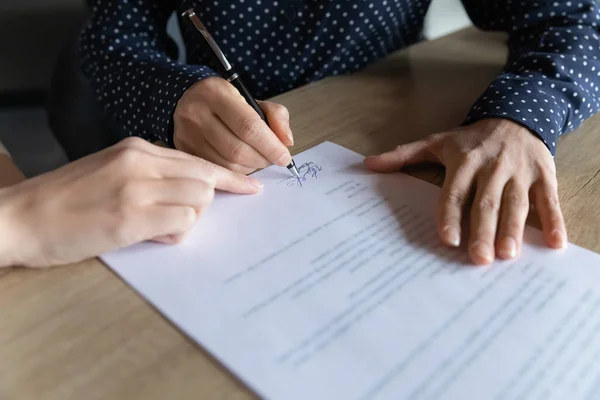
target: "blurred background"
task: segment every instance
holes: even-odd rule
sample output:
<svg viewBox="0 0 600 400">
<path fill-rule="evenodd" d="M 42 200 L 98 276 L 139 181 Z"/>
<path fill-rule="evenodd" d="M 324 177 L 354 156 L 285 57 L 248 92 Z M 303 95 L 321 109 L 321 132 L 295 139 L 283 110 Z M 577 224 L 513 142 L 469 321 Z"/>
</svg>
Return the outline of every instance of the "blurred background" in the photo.
<svg viewBox="0 0 600 400">
<path fill-rule="evenodd" d="M 67 159 L 62 149 L 49 130 L 45 109 L 45 104 L 52 75 L 58 55 L 68 39 L 76 35 L 84 15 L 84 0 L 0 0 L 0 141 L 9 149 L 15 161 L 27 176 L 33 176 L 53 169 L 65 163 Z M 434 0 L 424 28 L 426 38 L 435 39 L 471 24 L 459 0 Z M 177 32 L 175 27 L 172 23 L 170 27 L 172 32 Z"/>
</svg>

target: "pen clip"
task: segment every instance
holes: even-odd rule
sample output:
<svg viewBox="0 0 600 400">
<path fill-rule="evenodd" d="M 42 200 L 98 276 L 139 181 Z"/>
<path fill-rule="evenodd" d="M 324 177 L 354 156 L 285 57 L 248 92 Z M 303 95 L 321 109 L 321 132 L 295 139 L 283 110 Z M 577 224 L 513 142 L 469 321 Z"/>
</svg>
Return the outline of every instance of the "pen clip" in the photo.
<svg viewBox="0 0 600 400">
<path fill-rule="evenodd" d="M 182 15 L 183 18 L 187 18 L 204 38 L 216 56 L 226 72 L 232 69 L 231 65 L 225 56 L 202 22 L 200 20 L 195 13 L 193 9 L 187 9 Z"/>
</svg>

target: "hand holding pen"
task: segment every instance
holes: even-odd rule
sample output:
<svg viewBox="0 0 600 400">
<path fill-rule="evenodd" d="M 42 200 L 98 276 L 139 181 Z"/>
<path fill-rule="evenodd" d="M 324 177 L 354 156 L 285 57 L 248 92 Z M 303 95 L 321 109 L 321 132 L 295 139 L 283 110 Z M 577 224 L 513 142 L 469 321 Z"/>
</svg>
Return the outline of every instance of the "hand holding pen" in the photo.
<svg viewBox="0 0 600 400">
<path fill-rule="evenodd" d="M 214 40 L 191 9 L 184 13 L 183 18 L 198 34 L 198 41 L 203 40 L 222 77 L 212 77 L 203 79 L 188 89 L 179 101 L 174 114 L 174 141 L 177 149 L 193 154 L 237 172 L 248 173 L 273 164 L 288 168 L 293 175 L 298 173 L 287 146 L 293 145 L 293 138 L 289 123 L 289 113 L 284 106 L 269 102 L 261 102 L 259 106 Z"/>
</svg>

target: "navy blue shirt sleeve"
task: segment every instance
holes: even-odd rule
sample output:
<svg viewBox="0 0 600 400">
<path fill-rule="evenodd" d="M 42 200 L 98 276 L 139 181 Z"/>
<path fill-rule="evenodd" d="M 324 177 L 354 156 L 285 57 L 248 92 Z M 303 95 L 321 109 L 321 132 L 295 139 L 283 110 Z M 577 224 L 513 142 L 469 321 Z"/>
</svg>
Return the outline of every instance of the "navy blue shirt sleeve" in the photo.
<svg viewBox="0 0 600 400">
<path fill-rule="evenodd" d="M 262 98 L 332 75 L 352 72 L 394 51 L 414 43 L 422 26 L 429 2 L 420 0 L 398 0 L 393 2 L 366 0 L 341 2 L 305 0 L 291 2 L 170 0 L 88 0 L 91 13 L 90 23 L 83 31 L 80 47 L 83 69 L 105 110 L 128 134 L 171 143 L 172 116 L 181 95 L 193 84 L 206 77 L 216 75 L 206 64 L 204 56 L 189 32 L 182 32 L 189 57 L 187 65 L 175 61 L 175 46 L 166 33 L 166 23 L 171 13 L 193 6 L 232 60 L 250 79 L 255 94 Z M 503 73 L 494 80 L 469 112 L 465 124 L 491 117 L 512 119 L 538 134 L 554 155 L 558 136 L 579 126 L 583 120 L 600 110 L 600 28 L 600 4 L 595 0 L 462 0 L 471 18 L 482 29 L 509 32 L 509 58 Z"/>
<path fill-rule="evenodd" d="M 157 1 L 149 0 L 121 1 L 89 0 L 89 8 L 91 12 L 90 22 L 84 29 L 81 37 L 80 50 L 83 71 L 88 77 L 97 97 L 110 117 L 114 119 L 130 136 L 135 135 L 151 140 L 161 140 L 171 145 L 172 138 L 170 134 L 171 120 L 177 102 L 186 89 L 203 78 L 216 75 L 209 67 L 201 65 L 187 65 L 176 61 L 176 46 L 168 36 L 166 30 L 168 18 L 175 8 L 173 2 L 165 0 Z"/>
<path fill-rule="evenodd" d="M 474 24 L 483 29 L 509 32 L 509 54 L 507 64 L 502 74 L 496 78 L 476 103 L 466 119 L 466 123 L 492 117 L 508 118 L 525 126 L 540 136 L 554 155 L 558 137 L 562 134 L 577 128 L 584 120 L 600 110 L 600 62 L 597 58 L 600 54 L 600 7 L 596 0 L 514 1 L 462 0 Z"/>
</svg>

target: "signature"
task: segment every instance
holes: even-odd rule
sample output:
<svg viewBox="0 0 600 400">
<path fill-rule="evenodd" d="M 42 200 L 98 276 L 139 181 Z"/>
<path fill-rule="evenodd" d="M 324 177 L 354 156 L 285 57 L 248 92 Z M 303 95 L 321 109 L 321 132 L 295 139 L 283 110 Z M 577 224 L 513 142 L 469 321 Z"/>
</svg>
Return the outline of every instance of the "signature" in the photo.
<svg viewBox="0 0 600 400">
<path fill-rule="evenodd" d="M 318 174 L 322 171 L 322 167 L 318 165 L 313 162 L 308 162 L 303 164 L 298 167 L 299 177 L 293 176 L 282 181 L 279 183 L 284 183 L 288 186 L 295 186 L 302 187 L 304 182 L 306 182 L 308 178 L 318 178 Z"/>
</svg>

